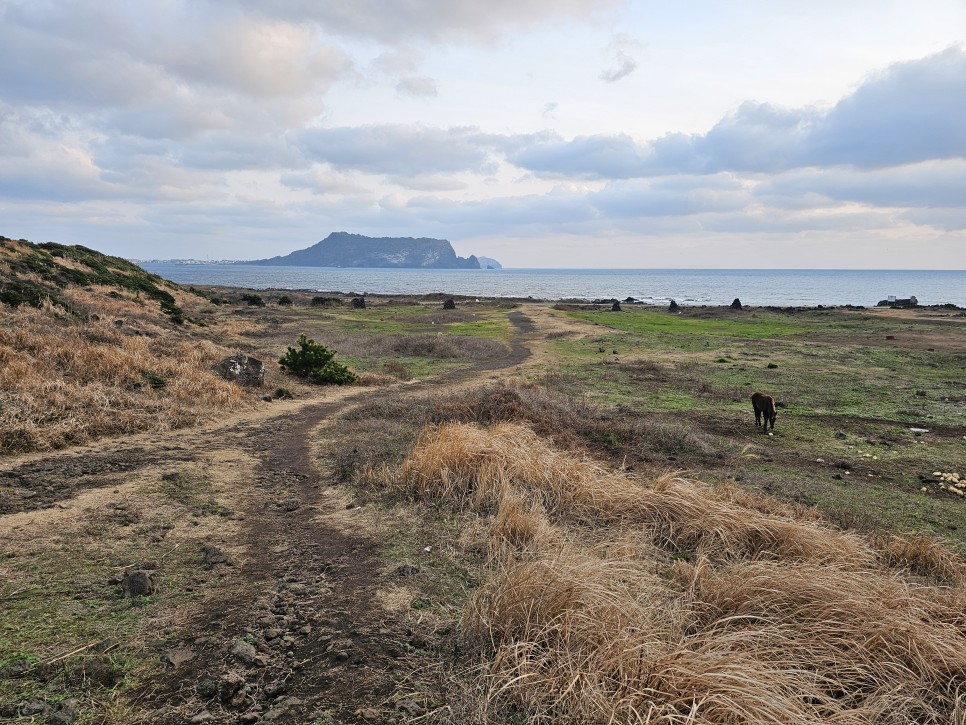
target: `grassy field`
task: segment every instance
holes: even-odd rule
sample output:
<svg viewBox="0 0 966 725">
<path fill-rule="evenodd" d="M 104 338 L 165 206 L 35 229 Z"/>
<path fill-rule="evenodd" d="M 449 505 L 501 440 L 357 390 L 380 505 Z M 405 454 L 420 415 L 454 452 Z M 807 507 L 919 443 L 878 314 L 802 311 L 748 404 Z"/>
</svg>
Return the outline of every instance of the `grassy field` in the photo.
<svg viewBox="0 0 966 725">
<path fill-rule="evenodd" d="M 467 298 L 444 310 L 441 298 L 369 297 L 365 308 L 303 292 L 179 288 L 87 250 L 16 243 L 3 247 L 4 305 L 0 307 L 0 674 L 0 717 L 15 722 L 123 723 L 184 721 L 204 709 L 218 722 L 274 720 L 271 676 L 302 683 L 286 660 L 247 672 L 223 654 L 236 635 L 271 652 L 258 626 L 260 604 L 323 571 L 322 597 L 365 578 L 366 597 L 340 600 L 350 621 L 369 616 L 381 633 L 364 661 L 378 697 L 361 708 L 350 685 L 337 685 L 340 669 L 313 650 L 340 636 L 320 624 L 290 632 L 329 684 L 297 689 L 301 720 L 316 725 L 370 722 L 511 723 L 966 722 L 966 481 L 966 315 L 951 309 L 887 310 L 659 309 L 626 305 L 623 311 Z M 181 705 L 151 700 L 158 685 L 181 672 L 169 659 L 186 648 L 248 678 L 252 690 L 244 706 L 196 695 L 196 681 L 175 682 Z M 362 383 L 337 392 L 286 375 L 274 362 L 303 334 L 337 352 Z M 211 363 L 239 351 L 267 362 L 266 387 L 248 392 L 213 375 Z M 351 535 L 351 546 L 275 571 L 295 534 L 303 547 Z M 779 401 L 777 424 L 771 435 L 755 427 L 749 396 L 758 389 Z M 159 585 L 146 595 L 124 596 L 119 581 L 131 567 L 157 572 Z M 321 404 L 330 406 L 295 438 L 281 429 Z M 223 612 L 250 612 L 241 630 L 221 635 Z M 381 639 L 395 641 L 392 666 L 378 668 Z M 377 559 L 357 568 L 359 541 L 368 541 Z M 293 400 L 261 400 L 283 387 Z M 297 476 L 276 458 L 289 450 Z"/>
<path fill-rule="evenodd" d="M 682 451 L 652 460 L 716 482 L 738 481 L 752 487 L 821 506 L 832 515 L 851 525 L 907 531 L 926 530 L 949 538 L 962 547 L 966 539 L 966 520 L 959 495 L 939 488 L 936 472 L 960 472 L 964 465 L 963 421 L 966 417 L 966 355 L 962 316 L 942 310 L 915 318 L 880 311 L 834 310 L 792 312 L 701 310 L 673 316 L 664 311 L 632 309 L 624 312 L 566 312 L 584 326 L 585 337 L 556 342 L 557 374 L 546 378 L 550 386 L 595 403 L 628 410 L 624 415 L 682 422 L 711 439 L 722 459 Z M 772 436 L 755 431 L 749 398 L 756 389 L 768 392 L 778 400 L 778 424 Z M 613 446 L 618 454 L 633 454 L 633 443 Z"/>
</svg>

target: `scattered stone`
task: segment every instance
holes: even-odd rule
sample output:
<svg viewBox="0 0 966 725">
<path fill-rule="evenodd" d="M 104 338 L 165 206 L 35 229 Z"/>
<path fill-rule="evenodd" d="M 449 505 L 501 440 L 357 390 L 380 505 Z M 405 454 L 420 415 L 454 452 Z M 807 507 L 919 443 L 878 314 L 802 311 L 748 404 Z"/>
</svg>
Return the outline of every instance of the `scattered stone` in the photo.
<svg viewBox="0 0 966 725">
<path fill-rule="evenodd" d="M 153 577 L 154 572 L 142 569 L 126 570 L 120 583 L 125 597 L 131 598 L 139 596 L 146 596 L 151 594 L 155 591 L 156 587 Z"/>
<path fill-rule="evenodd" d="M 287 499 L 281 500 L 277 504 L 282 511 L 287 512 L 291 512 L 296 510 L 301 507 L 301 502 L 296 498 L 291 498 Z"/>
<path fill-rule="evenodd" d="M 337 662 L 344 662 L 349 660 L 352 656 L 352 652 L 353 644 L 351 640 L 347 639 L 341 639 L 332 641 L 328 650 L 327 654 L 329 658 Z"/>
<path fill-rule="evenodd" d="M 261 387 L 264 381 L 265 367 L 261 360 L 242 354 L 226 357 L 212 368 L 225 379 L 247 387 Z"/>
<path fill-rule="evenodd" d="M 382 711 L 377 708 L 366 707 L 358 709 L 354 712 L 355 717 L 371 721 L 378 721 L 382 719 L 383 715 Z"/>
<path fill-rule="evenodd" d="M 411 718 L 420 716 L 425 714 L 426 710 L 412 698 L 405 698 L 396 702 L 396 708 Z"/>
<path fill-rule="evenodd" d="M 15 659 L 0 668 L 0 679 L 9 679 L 21 677 L 25 673 L 32 667 L 31 662 L 26 659 Z"/>
<path fill-rule="evenodd" d="M 196 686 L 196 692 L 203 698 L 207 699 L 215 696 L 219 691 L 219 684 L 213 679 L 209 677 L 203 677 L 198 682 Z"/>
<path fill-rule="evenodd" d="M 265 686 L 264 691 L 266 698 L 273 699 L 288 692 L 288 685 L 285 681 L 278 680 L 270 683 Z"/>
<path fill-rule="evenodd" d="M 290 710 L 303 704 L 302 700 L 296 697 L 288 697 L 273 706 L 263 717 L 263 721 L 273 721 L 278 720 L 286 716 Z"/>
<path fill-rule="evenodd" d="M 42 700 L 32 700 L 26 704 L 21 708 L 20 713 L 22 716 L 29 717 L 46 712 L 50 709 L 46 702 Z"/>
<path fill-rule="evenodd" d="M 414 575 L 420 571 L 419 567 L 414 565 L 408 564 L 404 564 L 397 567 L 394 572 L 397 576 L 401 576 L 401 577 Z"/>
<path fill-rule="evenodd" d="M 231 562 L 227 554 L 216 547 L 211 545 L 203 545 L 202 549 L 203 565 L 205 569 L 211 569 L 220 564 L 229 565 Z"/>
<path fill-rule="evenodd" d="M 229 650 L 229 654 L 245 664 L 252 665 L 257 654 L 257 649 L 250 643 L 240 639 L 234 641 Z"/>
<path fill-rule="evenodd" d="M 776 369 L 778 368 L 778 364 L 771 362 L 770 361 L 767 365 L 767 369 Z"/>
<path fill-rule="evenodd" d="M 918 397 L 923 397 L 923 398 L 927 397 L 927 392 L 923 390 L 917 390 L 914 394 Z"/>
<path fill-rule="evenodd" d="M 57 705 L 55 709 L 47 712 L 47 722 L 51 725 L 73 725 L 77 720 L 79 716 L 80 706 L 79 700 L 72 698 L 63 701 Z"/>
<path fill-rule="evenodd" d="M 740 310 L 742 309 L 742 304 L 739 298 L 735 298 L 731 304 L 730 307 L 731 309 Z"/>
<path fill-rule="evenodd" d="M 220 700 L 224 703 L 232 702 L 235 697 L 246 685 L 245 680 L 238 673 L 229 673 L 222 678 L 218 685 L 218 695 Z"/>
<path fill-rule="evenodd" d="M 844 440 L 848 438 L 847 434 L 846 434 L 842 431 L 837 431 L 834 435 L 835 438 L 840 440 Z"/>
<path fill-rule="evenodd" d="M 456 309 L 456 305 L 454 300 L 450 298 L 444 301 L 443 306 L 443 310 L 452 310 Z"/>
<path fill-rule="evenodd" d="M 203 723 L 212 721 L 216 718 L 211 713 L 206 710 L 202 710 L 201 712 L 191 718 L 188 722 L 193 724 L 196 723 Z"/>
<path fill-rule="evenodd" d="M 176 669 L 185 663 L 193 659 L 196 655 L 195 651 L 188 648 L 180 648 L 168 651 L 165 655 L 165 661 L 172 665 Z"/>
</svg>

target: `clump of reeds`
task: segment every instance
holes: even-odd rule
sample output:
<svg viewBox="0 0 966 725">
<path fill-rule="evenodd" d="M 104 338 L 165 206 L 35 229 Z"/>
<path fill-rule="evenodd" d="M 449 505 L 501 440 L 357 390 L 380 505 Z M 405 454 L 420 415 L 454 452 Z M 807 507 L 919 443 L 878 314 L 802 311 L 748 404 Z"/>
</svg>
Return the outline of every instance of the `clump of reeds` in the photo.
<svg viewBox="0 0 966 725">
<path fill-rule="evenodd" d="M 454 423 L 425 429 L 393 483 L 414 495 L 491 515 L 489 575 L 465 610 L 460 631 L 489 656 L 485 710 L 491 722 L 522 712 L 530 722 L 715 723 L 966 723 L 966 598 L 957 557 L 935 540 L 868 540 L 824 526 L 809 510 L 799 519 L 794 508 L 669 475 L 646 482 L 552 447 L 525 426 L 505 423 L 486 428 Z"/>
</svg>

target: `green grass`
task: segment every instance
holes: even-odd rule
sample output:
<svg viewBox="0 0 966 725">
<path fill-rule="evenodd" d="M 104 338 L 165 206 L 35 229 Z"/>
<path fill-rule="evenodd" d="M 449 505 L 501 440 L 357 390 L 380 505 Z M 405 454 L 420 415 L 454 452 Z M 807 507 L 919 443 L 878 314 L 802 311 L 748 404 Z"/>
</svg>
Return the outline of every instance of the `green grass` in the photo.
<svg viewBox="0 0 966 725">
<path fill-rule="evenodd" d="M 677 315 L 658 310 L 629 308 L 626 312 L 616 313 L 605 311 L 584 312 L 580 311 L 567 313 L 571 317 L 625 332 L 640 334 L 665 333 L 673 335 L 693 335 L 758 339 L 770 339 L 778 337 L 801 334 L 807 330 L 805 326 L 782 315 L 766 311 L 736 312 L 732 319 L 708 319 L 686 315 Z"/>
<path fill-rule="evenodd" d="M 625 313 L 573 312 L 571 318 L 596 324 L 582 327 L 585 338 L 555 341 L 553 348 L 567 393 L 619 410 L 630 409 L 659 419 L 681 421 L 695 431 L 713 437 L 719 450 L 732 451 L 719 461 L 681 451 L 666 459 L 670 467 L 683 467 L 696 477 L 719 482 L 734 481 L 821 507 L 837 520 L 876 530 L 936 533 L 966 549 L 966 502 L 922 480 L 936 470 L 963 472 L 963 423 L 966 418 L 966 358 L 961 353 L 897 345 L 884 334 L 931 335 L 963 335 L 962 328 L 928 319 L 906 319 L 838 311 L 815 311 L 790 315 L 764 310 L 736 313 L 718 311 L 718 319 L 691 318 L 654 310 L 633 309 Z M 749 399 L 755 390 L 767 391 L 782 403 L 774 436 L 765 437 L 756 429 Z M 938 428 L 918 437 L 909 429 L 913 427 Z M 743 457 L 738 451 L 750 444 L 752 453 Z"/>
</svg>

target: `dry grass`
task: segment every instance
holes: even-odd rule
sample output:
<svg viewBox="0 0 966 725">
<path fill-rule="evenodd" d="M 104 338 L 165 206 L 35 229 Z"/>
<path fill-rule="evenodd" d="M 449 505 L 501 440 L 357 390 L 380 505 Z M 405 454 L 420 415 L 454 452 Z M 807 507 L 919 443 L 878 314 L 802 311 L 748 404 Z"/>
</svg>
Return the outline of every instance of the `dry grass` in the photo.
<svg viewBox="0 0 966 725">
<path fill-rule="evenodd" d="M 476 718 L 486 723 L 526 717 L 527 722 L 738 723 L 966 723 L 966 621 L 962 563 L 938 541 L 894 538 L 870 540 L 825 526 L 810 512 L 731 489 L 717 489 L 669 475 L 645 482 L 550 446 L 525 426 L 448 424 L 425 429 L 400 471 L 388 483 L 411 495 L 489 514 L 489 576 L 463 613 L 462 635 L 487 655 L 484 702 Z"/>
<path fill-rule="evenodd" d="M 54 309 L 0 309 L 0 453 L 57 448 L 102 436 L 145 430 L 167 430 L 193 424 L 217 412 L 243 405 L 244 393 L 237 387 L 212 374 L 210 366 L 229 353 L 207 342 L 192 340 L 180 334 L 155 332 L 145 321 L 142 336 L 127 334 L 105 319 L 85 323 L 60 318 Z"/>
</svg>

